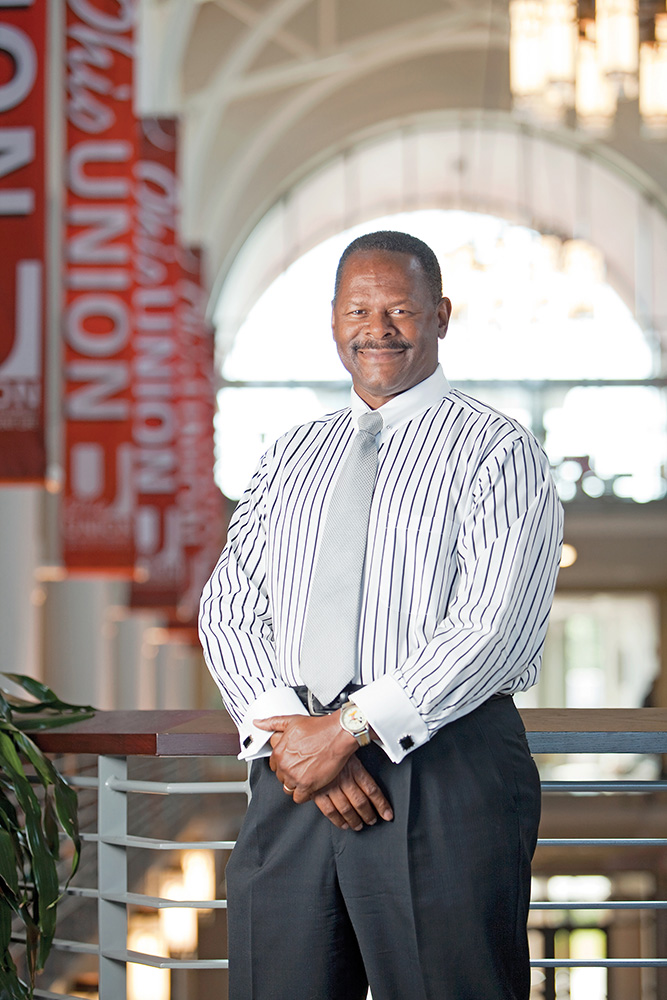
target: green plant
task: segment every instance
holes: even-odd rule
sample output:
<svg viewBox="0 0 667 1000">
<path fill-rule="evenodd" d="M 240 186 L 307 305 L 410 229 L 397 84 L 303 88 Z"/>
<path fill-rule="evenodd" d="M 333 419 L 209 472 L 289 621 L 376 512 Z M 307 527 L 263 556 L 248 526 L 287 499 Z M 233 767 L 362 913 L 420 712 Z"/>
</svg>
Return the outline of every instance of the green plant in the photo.
<svg viewBox="0 0 667 1000">
<path fill-rule="evenodd" d="M 26 691 L 34 700 L 26 701 L 0 691 L 0 1000 L 29 1000 L 33 995 L 36 973 L 42 970 L 52 944 L 56 925 L 56 907 L 63 891 L 59 886 L 57 863 L 60 857 L 60 830 L 71 843 L 72 853 L 65 888 L 77 870 L 80 853 L 76 793 L 25 731 L 43 730 L 89 718 L 95 712 L 91 706 L 72 705 L 61 701 L 50 688 L 27 676 L 7 673 L 2 675 Z M 12 920 L 20 917 L 25 929 L 25 954 L 28 983 L 21 980 L 10 952 Z"/>
</svg>

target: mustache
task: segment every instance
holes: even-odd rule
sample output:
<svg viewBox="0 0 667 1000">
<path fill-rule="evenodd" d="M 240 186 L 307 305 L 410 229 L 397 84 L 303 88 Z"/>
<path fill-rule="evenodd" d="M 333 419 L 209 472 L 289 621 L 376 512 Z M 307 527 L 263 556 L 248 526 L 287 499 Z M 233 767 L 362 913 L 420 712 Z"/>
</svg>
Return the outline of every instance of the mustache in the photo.
<svg viewBox="0 0 667 1000">
<path fill-rule="evenodd" d="M 397 339 L 388 341 L 378 341 L 373 339 L 366 341 L 359 341 L 352 344 L 351 349 L 355 352 L 361 351 L 384 350 L 408 350 L 412 349 L 412 343 L 401 339 Z"/>
</svg>

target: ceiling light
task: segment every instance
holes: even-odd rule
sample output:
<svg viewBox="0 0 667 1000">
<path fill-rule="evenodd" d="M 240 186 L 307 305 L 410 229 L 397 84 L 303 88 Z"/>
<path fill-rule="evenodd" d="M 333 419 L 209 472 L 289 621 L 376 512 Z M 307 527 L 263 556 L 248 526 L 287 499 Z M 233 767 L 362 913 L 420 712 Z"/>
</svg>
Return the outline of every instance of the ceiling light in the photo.
<svg viewBox="0 0 667 1000">
<path fill-rule="evenodd" d="M 554 124 L 562 120 L 569 108 L 575 108 L 578 125 L 597 134 L 608 132 L 613 122 L 619 99 L 633 100 L 638 97 L 644 135 L 659 138 L 667 138 L 667 13 L 664 0 L 643 0 L 640 13 L 638 0 L 595 0 L 595 4 L 584 5 L 573 0 L 510 0 L 510 86 L 516 109 L 545 124 Z"/>
</svg>

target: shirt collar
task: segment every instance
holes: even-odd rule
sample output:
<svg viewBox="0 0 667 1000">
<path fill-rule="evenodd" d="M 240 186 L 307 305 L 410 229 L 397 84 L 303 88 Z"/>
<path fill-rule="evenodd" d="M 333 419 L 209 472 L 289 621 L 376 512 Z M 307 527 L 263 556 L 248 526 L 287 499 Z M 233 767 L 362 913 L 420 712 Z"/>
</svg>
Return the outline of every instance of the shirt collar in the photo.
<svg viewBox="0 0 667 1000">
<path fill-rule="evenodd" d="M 383 433 L 388 430 L 392 430 L 421 411 L 437 403 L 452 390 L 443 372 L 442 367 L 438 365 L 433 374 L 411 388 L 395 396 L 378 409 L 383 418 Z M 356 427 L 362 413 L 369 412 L 371 408 L 351 389 L 351 408 L 353 421 Z"/>
</svg>

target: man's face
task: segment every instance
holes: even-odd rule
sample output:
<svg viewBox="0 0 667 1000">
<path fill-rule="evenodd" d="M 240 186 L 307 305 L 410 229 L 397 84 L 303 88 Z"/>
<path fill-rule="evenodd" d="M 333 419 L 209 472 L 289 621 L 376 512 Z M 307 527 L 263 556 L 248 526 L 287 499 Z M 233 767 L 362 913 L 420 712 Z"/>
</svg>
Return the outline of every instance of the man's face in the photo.
<svg viewBox="0 0 667 1000">
<path fill-rule="evenodd" d="M 341 361 L 351 375 L 356 393 L 374 409 L 422 381 L 434 372 L 438 362 L 438 340 L 446 335 L 451 307 L 449 298 L 434 302 L 420 263 L 412 255 L 385 251 L 359 251 L 346 260 L 332 314 L 332 330 Z"/>
</svg>

